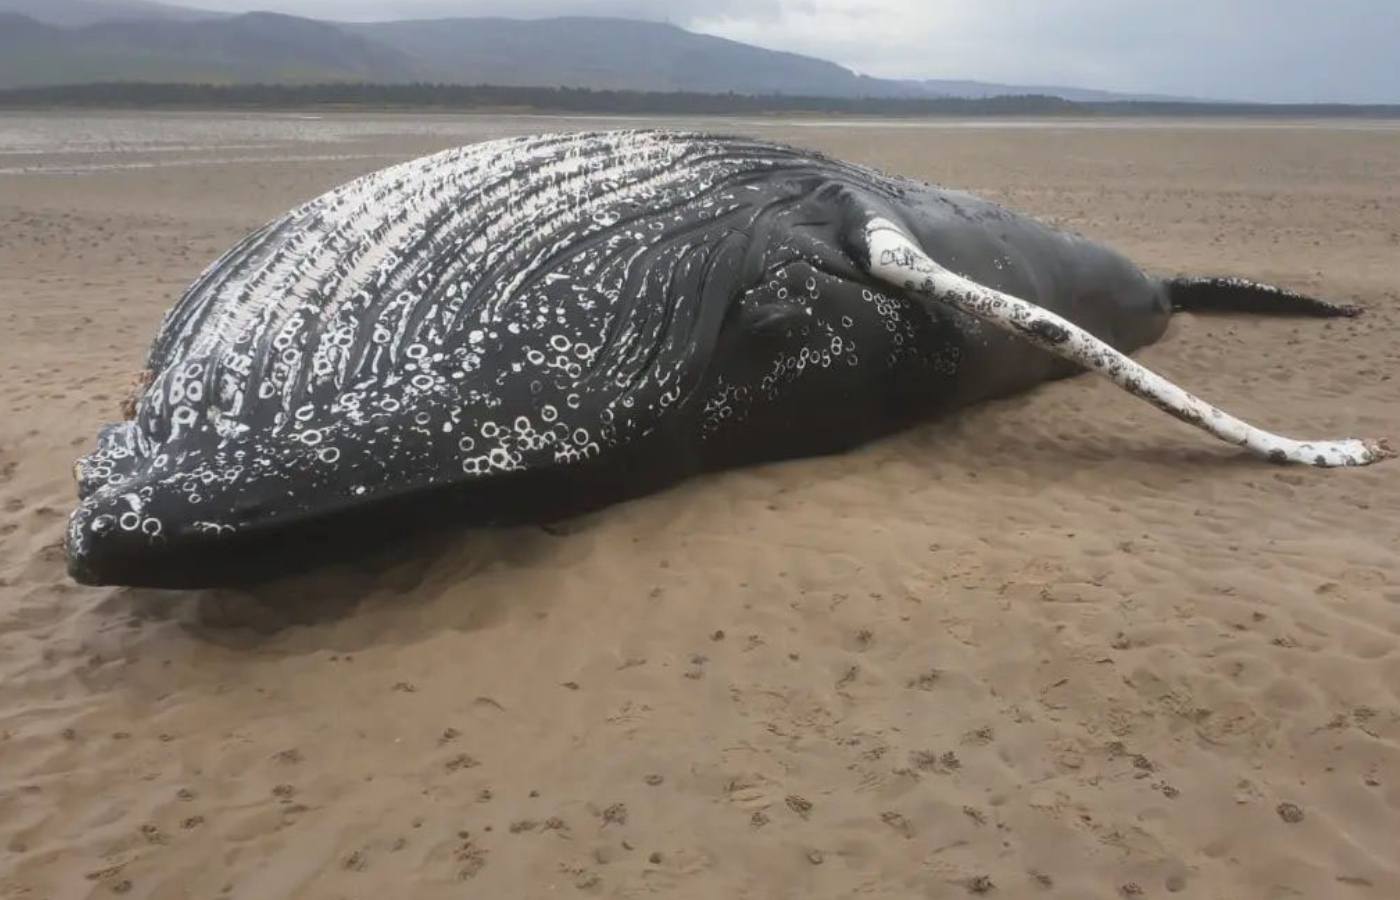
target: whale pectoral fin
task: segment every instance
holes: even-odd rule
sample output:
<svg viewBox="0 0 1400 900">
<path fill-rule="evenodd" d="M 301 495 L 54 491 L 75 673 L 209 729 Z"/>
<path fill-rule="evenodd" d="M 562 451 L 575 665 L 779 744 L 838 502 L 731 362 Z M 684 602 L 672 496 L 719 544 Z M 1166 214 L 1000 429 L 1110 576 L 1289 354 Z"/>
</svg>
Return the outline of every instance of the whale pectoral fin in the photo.
<svg viewBox="0 0 1400 900">
<path fill-rule="evenodd" d="M 1139 364 L 1070 321 L 1039 306 L 955 274 L 931 259 L 905 230 L 888 219 L 876 217 L 866 223 L 863 238 L 871 277 L 907 292 L 937 300 L 1021 337 L 1029 342 L 1104 377 L 1177 418 L 1277 463 L 1298 463 L 1322 467 L 1368 465 L 1396 454 L 1383 442 L 1350 439 L 1331 441 L 1298 441 L 1263 431 L 1214 407 Z"/>
</svg>

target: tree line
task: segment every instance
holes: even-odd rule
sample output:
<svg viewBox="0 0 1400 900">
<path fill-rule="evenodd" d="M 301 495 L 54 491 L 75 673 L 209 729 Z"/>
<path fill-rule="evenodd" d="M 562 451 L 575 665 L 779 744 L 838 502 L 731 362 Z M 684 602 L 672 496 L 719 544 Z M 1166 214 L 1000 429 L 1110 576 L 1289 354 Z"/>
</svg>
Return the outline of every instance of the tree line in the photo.
<svg viewBox="0 0 1400 900">
<path fill-rule="evenodd" d="M 1343 117 L 1400 118 L 1400 105 L 1272 104 L 1134 101 L 1072 101 L 1048 95 L 997 96 L 985 98 L 838 98 L 776 94 L 764 95 L 626 91 L 563 87 L 536 87 L 421 83 L 229 84 L 107 82 L 0 90 L 0 108 L 80 107 L 138 108 L 263 109 L 323 107 L 355 109 L 390 108 L 472 111 L 530 110 L 539 112 L 702 115 L 796 113 L 857 115 L 974 117 L 979 116 L 1092 116 Z"/>
</svg>

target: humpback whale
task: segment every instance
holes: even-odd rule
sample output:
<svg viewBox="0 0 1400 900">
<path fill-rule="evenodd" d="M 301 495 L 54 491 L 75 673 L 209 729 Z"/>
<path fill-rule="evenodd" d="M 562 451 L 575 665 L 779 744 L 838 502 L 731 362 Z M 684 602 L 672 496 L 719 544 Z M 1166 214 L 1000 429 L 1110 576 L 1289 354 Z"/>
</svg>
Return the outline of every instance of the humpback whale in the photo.
<svg viewBox="0 0 1400 900">
<path fill-rule="evenodd" d="M 1107 247 L 970 195 L 884 174 L 812 152 L 748 138 L 660 131 L 534 135 L 454 149 L 367 174 L 297 207 L 244 239 L 205 270 L 167 314 L 152 345 L 128 419 L 101 429 L 95 449 L 75 465 L 79 499 L 65 533 L 69 572 L 81 583 L 195 587 L 248 580 L 349 552 L 423 525 L 539 522 L 655 490 L 698 471 L 842 450 L 943 412 L 1083 370 L 1094 371 L 1180 419 L 1270 461 L 1332 467 L 1370 464 L 1391 454 L 1383 443 L 1361 440 L 1293 440 L 1256 428 L 1195 397 L 1126 355 L 1161 336 L 1174 309 L 1233 309 L 1326 316 L 1354 315 L 1358 310 L 1238 279 L 1157 279 Z"/>
</svg>

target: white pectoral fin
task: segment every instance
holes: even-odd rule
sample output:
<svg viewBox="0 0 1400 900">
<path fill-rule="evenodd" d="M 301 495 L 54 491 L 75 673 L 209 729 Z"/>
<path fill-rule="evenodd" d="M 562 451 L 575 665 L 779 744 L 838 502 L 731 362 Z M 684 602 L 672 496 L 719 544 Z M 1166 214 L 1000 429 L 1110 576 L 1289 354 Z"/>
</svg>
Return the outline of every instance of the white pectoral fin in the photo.
<svg viewBox="0 0 1400 900">
<path fill-rule="evenodd" d="M 1384 442 L 1349 439 L 1330 441 L 1297 441 L 1259 429 L 1216 408 L 1141 365 L 1068 320 L 1033 303 L 1011 296 L 953 273 L 932 260 L 902 228 L 886 219 L 876 218 L 867 223 L 865 235 L 870 259 L 870 273 L 876 278 L 906 292 L 935 299 L 1011 333 L 1102 376 L 1175 417 L 1277 463 L 1298 463 L 1323 467 L 1367 465 L 1395 455 Z"/>
</svg>

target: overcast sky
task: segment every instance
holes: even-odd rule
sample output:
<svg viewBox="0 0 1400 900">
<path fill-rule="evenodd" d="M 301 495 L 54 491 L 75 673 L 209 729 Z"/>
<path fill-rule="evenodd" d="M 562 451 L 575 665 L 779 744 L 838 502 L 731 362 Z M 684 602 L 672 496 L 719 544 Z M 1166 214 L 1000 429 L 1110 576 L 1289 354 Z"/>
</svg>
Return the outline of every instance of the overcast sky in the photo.
<svg viewBox="0 0 1400 900">
<path fill-rule="evenodd" d="M 1400 102 L 1400 0 L 670 0 L 274 0 L 191 0 L 190 5 L 226 10 L 269 9 L 324 18 L 359 20 L 476 15 L 531 17 L 555 15 L 608 15 L 666 21 L 697 31 L 832 60 L 866 74 L 890 77 L 968 79 L 1246 100 L 1340 102 Z"/>
</svg>

